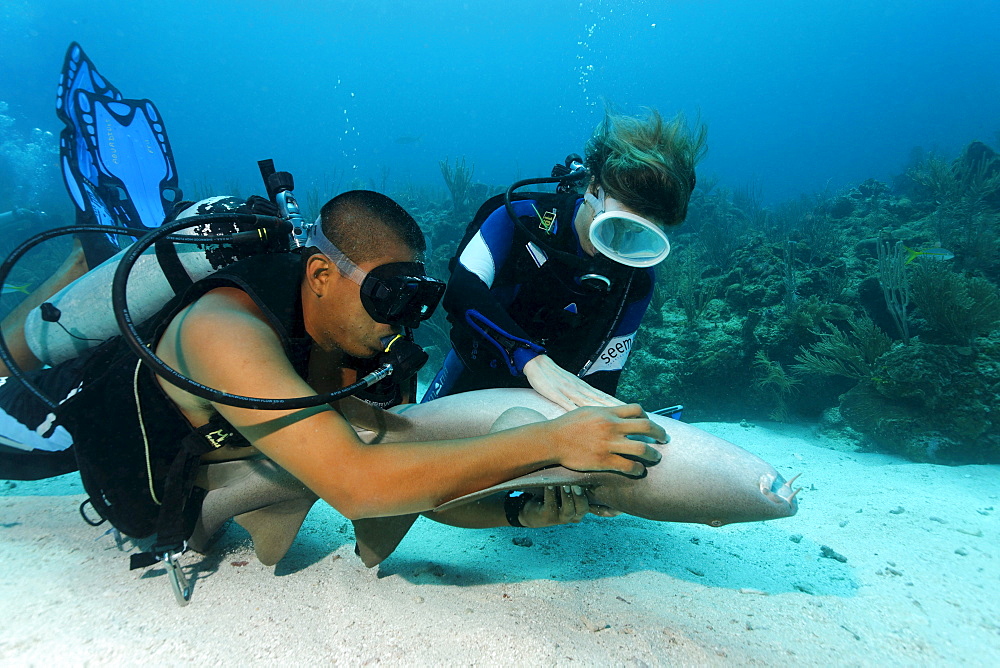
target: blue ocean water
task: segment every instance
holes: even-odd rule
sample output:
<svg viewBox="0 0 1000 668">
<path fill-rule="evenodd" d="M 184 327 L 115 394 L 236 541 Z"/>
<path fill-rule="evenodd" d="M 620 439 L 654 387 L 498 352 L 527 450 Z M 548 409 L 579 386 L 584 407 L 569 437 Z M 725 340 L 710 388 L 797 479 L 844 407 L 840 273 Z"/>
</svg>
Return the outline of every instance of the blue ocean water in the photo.
<svg viewBox="0 0 1000 668">
<path fill-rule="evenodd" d="M 754 183 L 769 205 L 818 191 L 834 193 L 872 177 L 888 182 L 908 166 L 916 148 L 954 158 L 971 139 L 1000 145 L 1000 50 L 994 45 L 1000 7 L 995 1 L 857 0 L 699 0 L 403 1 L 135 1 L 4 0 L 0 7 L 0 213 L 16 205 L 42 207 L 68 218 L 70 207 L 53 160 L 60 124 L 54 113 L 55 85 L 66 46 L 78 40 L 100 69 L 129 97 L 153 99 L 165 118 L 184 190 L 260 192 L 256 161 L 268 157 L 297 176 L 300 192 L 315 189 L 327 197 L 355 184 L 384 186 L 391 193 L 412 186 L 445 192 L 437 162 L 463 158 L 475 166 L 475 179 L 493 185 L 541 174 L 583 144 L 609 103 L 629 114 L 653 106 L 669 117 L 678 111 L 709 126 L 709 151 L 698 176 L 735 189 Z M 397 569 L 419 584 L 436 583 L 444 599 L 427 618 L 428 634 L 455 635 L 442 610 L 490 609 L 492 602 L 461 576 L 484 577 L 496 599 L 520 598 L 522 621 L 539 608 L 550 619 L 576 619 L 549 601 L 609 601 L 623 610 L 620 638 L 641 637 L 655 657 L 665 644 L 664 628 L 689 627 L 719 643 L 748 644 L 747 656 L 773 659 L 775 646 L 798 649 L 807 664 L 977 662 L 988 665 L 997 652 L 995 557 L 997 487 L 994 467 L 946 468 L 868 452 L 840 451 L 767 433 L 754 439 L 750 422 L 715 427 L 740 445 L 753 446 L 788 474 L 805 470 L 804 511 L 794 519 L 715 534 L 700 526 L 661 527 L 626 518 L 615 527 L 583 525 L 585 540 L 568 540 L 565 527 L 542 533 L 534 553 L 510 545 L 509 534 L 462 536 L 431 533 L 409 543 Z M 0 639 L 0 660 L 31 648 L 39 654 L 92 641 L 91 609 L 83 607 L 99 589 L 111 598 L 124 578 L 118 553 L 79 569 L 62 556 L 93 538 L 67 504 L 29 499 L 4 513 L 4 561 L 45 577 L 52 562 L 66 567 L 45 586 L 71 588 L 53 593 L 29 578 L 11 577 L 0 607 L 11 628 Z M 393 579 L 375 580 L 378 592 L 360 597 L 357 576 L 300 567 L 308 588 L 291 590 L 294 578 L 282 579 L 257 628 L 275 628 L 274 619 L 301 617 L 301 609 L 280 616 L 281 605 L 316 599 L 320 571 L 338 624 L 345 616 L 340 601 L 385 600 L 396 607 L 434 596 Z M 133 639 L 149 632 L 145 615 L 133 614 L 107 633 L 133 659 Z M 6 496 L 78 495 L 79 486 L 49 482 L 0 488 Z M 215 609 L 203 604 L 198 627 L 231 653 L 231 627 L 218 624 Z M 152 606 L 171 606 L 164 583 L 135 579 L 131 595 Z M 608 632 L 585 621 L 583 660 L 606 656 Z M 340 518 L 335 542 L 317 528 L 312 547 L 319 562 L 349 534 Z M 63 633 L 40 634 L 34 615 L 83 622 Z M 800 256 L 786 259 L 791 296 L 807 288 Z M 950 233 L 965 244 L 965 268 L 993 267 L 971 252 L 977 240 Z M 248 562 L 223 559 L 216 579 L 231 578 Z M 293 651 L 310 642 L 297 628 L 281 646 Z M 788 367 L 800 342 L 773 348 Z M 598 594 L 580 594 L 578 580 L 606 585 Z M 764 310 L 772 314 L 795 300 L 779 297 Z M 498 634 L 492 618 L 478 633 L 489 640 Z M 372 611 L 362 605 L 353 615 L 365 623 Z M 377 637 L 384 629 L 372 627 L 355 637 Z M 849 562 L 831 558 L 824 548 L 845 554 Z M 29 184 L 3 183 L 9 173 Z M 432 555 L 447 567 L 425 567 Z M 342 567 L 339 554 L 322 567 Z M 534 634 L 548 642 L 548 627 Z"/>
<path fill-rule="evenodd" d="M 998 4 L 984 0 L 949 3 L 926 1 L 671 1 L 553 0 L 549 2 L 429 0 L 424 2 L 292 1 L 276 5 L 258 0 L 103 2 L 98 5 L 60 0 L 6 0 L 0 8 L 0 97 L 19 131 L 59 129 L 53 109 L 55 83 L 67 43 L 76 40 L 126 96 L 152 98 L 166 119 L 183 186 L 199 183 L 257 185 L 256 160 L 267 157 L 317 187 L 386 178 L 390 187 L 407 182 L 441 187 L 438 160 L 463 156 L 476 165 L 475 179 L 495 185 L 546 171 L 567 153 L 579 150 L 608 102 L 627 113 L 654 106 L 667 116 L 680 111 L 709 125 L 710 151 L 701 169 L 733 187 L 756 181 L 768 202 L 900 173 L 914 146 L 952 155 L 971 139 L 994 140 L 1000 114 L 1000 52 L 988 37 L 1000 23 Z"/>
</svg>

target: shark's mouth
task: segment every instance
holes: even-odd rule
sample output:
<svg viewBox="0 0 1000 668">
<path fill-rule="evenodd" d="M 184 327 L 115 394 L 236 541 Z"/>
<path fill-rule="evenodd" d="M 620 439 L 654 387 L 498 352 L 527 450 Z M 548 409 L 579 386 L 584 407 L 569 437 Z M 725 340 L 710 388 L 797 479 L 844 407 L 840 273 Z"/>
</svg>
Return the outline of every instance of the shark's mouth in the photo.
<svg viewBox="0 0 1000 668">
<path fill-rule="evenodd" d="M 797 512 L 797 502 L 795 497 L 802 488 L 800 487 L 793 490 L 792 485 L 801 474 L 796 475 L 790 481 L 785 481 L 780 474 L 766 474 L 761 477 L 760 482 L 761 493 L 774 504 L 786 510 L 781 516 L 791 516 Z"/>
</svg>

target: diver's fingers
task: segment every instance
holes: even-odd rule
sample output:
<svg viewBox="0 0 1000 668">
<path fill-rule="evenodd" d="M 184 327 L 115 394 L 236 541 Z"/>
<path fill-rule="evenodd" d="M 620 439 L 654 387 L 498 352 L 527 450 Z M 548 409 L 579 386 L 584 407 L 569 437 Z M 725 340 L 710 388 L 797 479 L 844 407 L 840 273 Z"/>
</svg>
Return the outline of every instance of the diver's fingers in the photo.
<svg viewBox="0 0 1000 668">
<path fill-rule="evenodd" d="M 564 488 L 564 492 L 569 494 L 572 501 L 573 513 L 570 521 L 575 522 L 580 522 L 590 511 L 590 507 L 589 500 L 584 489 L 580 486 L 575 485 Z"/>
<path fill-rule="evenodd" d="M 568 517 L 571 513 L 572 501 L 568 498 L 570 494 L 566 494 L 566 487 L 559 487 L 556 491 L 556 493 L 559 497 L 559 507 L 556 511 L 557 522 L 560 524 L 564 524 L 568 521 Z"/>
<path fill-rule="evenodd" d="M 626 434 L 644 436 L 652 439 L 660 443 L 665 443 L 670 440 L 663 427 L 649 418 L 647 414 L 636 404 L 628 404 L 623 406 L 612 408 L 612 410 L 621 420 L 620 424 Z"/>
<path fill-rule="evenodd" d="M 607 402 L 611 405 L 618 406 L 625 405 L 625 403 L 612 395 L 602 391 L 597 388 L 587 385 L 588 389 L 596 396 Z"/>
<path fill-rule="evenodd" d="M 576 514 L 576 500 L 571 490 L 570 486 L 562 486 L 559 491 L 560 495 L 560 501 L 559 516 L 560 522 L 564 523 L 573 521 Z"/>
<path fill-rule="evenodd" d="M 548 486 L 544 488 L 543 503 L 546 511 L 551 512 L 555 512 L 558 507 L 558 495 L 554 486 Z"/>
<path fill-rule="evenodd" d="M 608 471 L 620 473 L 628 477 L 637 479 L 645 477 L 646 473 L 646 466 L 630 456 L 620 455 L 610 459 Z"/>
<path fill-rule="evenodd" d="M 624 405 L 624 402 L 599 390 L 588 385 L 581 391 L 581 397 L 584 402 L 579 405 L 591 405 L 612 407 Z"/>
<path fill-rule="evenodd" d="M 556 403 L 562 408 L 568 412 L 575 409 L 580 407 L 577 401 L 570 398 L 564 396 Z"/>
<path fill-rule="evenodd" d="M 612 413 L 618 417 L 623 419 L 634 418 L 643 418 L 648 417 L 639 404 L 632 403 L 628 404 L 623 404 L 612 408 Z"/>
<path fill-rule="evenodd" d="M 669 436 L 663 427 L 652 420 L 644 419 L 626 420 L 625 427 L 628 435 L 644 436 L 662 445 L 669 442 Z"/>
<path fill-rule="evenodd" d="M 643 434 L 643 437 L 636 437 L 636 433 L 633 429 L 628 429 L 614 449 L 615 453 L 649 465 L 654 465 L 659 462 L 662 456 L 661 451 L 653 445 L 664 445 L 651 443 L 652 439 Z M 662 438 L 667 439 L 664 433 Z"/>
<path fill-rule="evenodd" d="M 590 507 L 590 512 L 595 515 L 602 517 L 615 517 L 623 513 L 619 511 L 606 506 L 592 505 Z"/>
<path fill-rule="evenodd" d="M 581 380 L 574 383 L 562 386 L 562 394 L 573 402 L 578 407 L 591 406 L 616 406 L 624 403 Z"/>
<path fill-rule="evenodd" d="M 645 466 L 654 466 L 658 464 L 662 458 L 662 453 L 650 444 L 629 440 L 614 453 L 620 457 Z"/>
<path fill-rule="evenodd" d="M 545 397 L 568 412 L 577 408 L 578 406 L 576 401 L 575 401 L 566 394 L 562 392 L 553 392 Z"/>
<path fill-rule="evenodd" d="M 568 490 L 568 486 L 560 486 L 557 490 L 559 497 L 558 522 L 562 524 L 570 522 L 575 510 L 575 505 L 571 494 Z"/>
<path fill-rule="evenodd" d="M 616 471 L 630 477 L 644 477 L 646 473 L 646 467 L 657 465 L 662 458 L 661 452 L 648 443 L 627 438 L 623 438 L 613 451 L 613 456 L 608 460 L 609 470 Z"/>
</svg>

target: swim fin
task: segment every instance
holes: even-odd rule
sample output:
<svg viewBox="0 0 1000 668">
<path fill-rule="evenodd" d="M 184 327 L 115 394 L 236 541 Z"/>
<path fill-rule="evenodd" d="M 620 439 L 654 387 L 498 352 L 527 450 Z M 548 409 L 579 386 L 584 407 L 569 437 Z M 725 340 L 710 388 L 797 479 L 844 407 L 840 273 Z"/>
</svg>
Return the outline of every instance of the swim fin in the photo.
<svg viewBox="0 0 1000 668">
<path fill-rule="evenodd" d="M 157 228 L 174 202 L 180 200 L 176 170 L 163 122 L 153 103 L 147 100 L 126 100 L 118 89 L 101 75 L 78 43 L 72 42 L 67 51 L 57 93 L 56 112 L 65 125 L 60 137 L 60 164 L 66 186 L 77 210 L 78 224 L 121 225 L 147 229 Z M 118 252 L 120 246 L 117 236 L 86 234 L 81 237 L 89 267 L 93 267 Z"/>
<path fill-rule="evenodd" d="M 123 96 L 118 89 L 101 76 L 78 43 L 72 42 L 67 50 L 57 91 L 56 113 L 66 126 L 60 137 L 60 149 L 62 170 L 65 182 L 78 211 L 86 213 L 88 209 L 88 202 L 78 184 L 80 177 L 95 185 L 98 180 L 98 172 L 92 161 L 83 136 L 76 131 L 77 116 L 76 111 L 78 91 L 88 91 L 106 99 L 121 100 Z"/>
<path fill-rule="evenodd" d="M 76 112 L 78 119 L 77 133 L 83 138 L 86 149 L 97 172 L 97 191 L 117 222 L 130 227 L 153 229 L 161 225 L 166 213 L 179 198 L 178 179 L 165 127 L 155 105 L 149 100 L 112 100 L 92 92 L 82 90 L 77 93 Z"/>
</svg>

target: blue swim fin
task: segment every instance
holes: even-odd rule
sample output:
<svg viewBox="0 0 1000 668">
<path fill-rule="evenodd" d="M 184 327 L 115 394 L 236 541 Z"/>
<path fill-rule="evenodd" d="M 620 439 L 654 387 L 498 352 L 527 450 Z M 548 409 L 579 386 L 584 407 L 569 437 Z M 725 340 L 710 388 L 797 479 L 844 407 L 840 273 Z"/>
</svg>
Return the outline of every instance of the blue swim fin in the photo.
<svg viewBox="0 0 1000 668">
<path fill-rule="evenodd" d="M 78 44 L 73 42 L 67 52 L 57 93 L 56 110 L 65 127 L 60 136 L 60 161 L 65 183 L 77 210 L 77 221 L 81 224 L 120 225 L 148 229 L 158 227 L 174 202 L 180 200 L 176 170 L 163 122 L 153 103 L 147 100 L 126 100 L 118 89 L 102 76 Z M 88 234 L 80 236 L 89 265 L 93 267 L 116 253 L 121 248 L 117 236 Z"/>
<path fill-rule="evenodd" d="M 89 212 L 89 203 L 85 188 L 78 182 L 84 179 L 96 186 L 98 174 L 85 143 L 84 137 L 77 132 L 76 107 L 78 92 L 82 90 L 91 92 L 108 99 L 119 100 L 123 97 L 119 90 L 100 75 L 78 43 L 72 42 L 67 51 L 57 91 L 56 113 L 66 126 L 60 136 L 60 150 L 62 171 L 68 190 L 79 212 Z"/>
<path fill-rule="evenodd" d="M 82 90 L 77 93 L 76 109 L 79 122 L 78 128 L 97 173 L 97 191 L 116 220 L 129 227 L 153 229 L 161 225 L 166 214 L 179 199 L 178 177 L 163 122 L 154 104 L 148 100 L 113 100 L 92 92 Z"/>
</svg>

